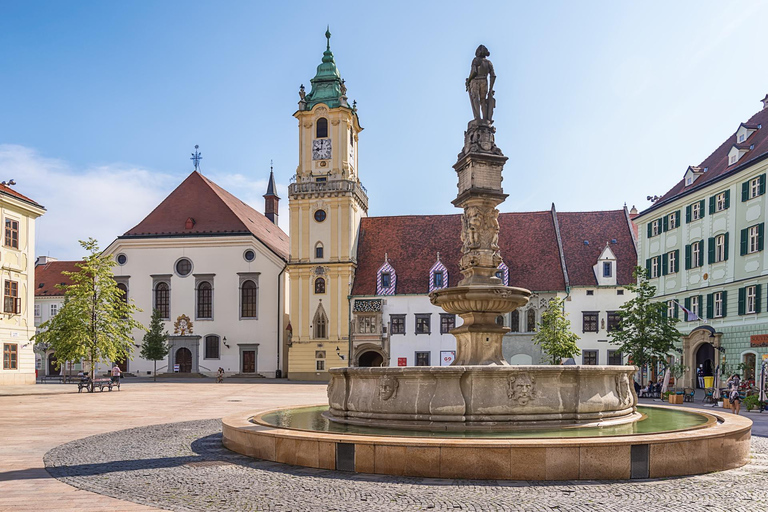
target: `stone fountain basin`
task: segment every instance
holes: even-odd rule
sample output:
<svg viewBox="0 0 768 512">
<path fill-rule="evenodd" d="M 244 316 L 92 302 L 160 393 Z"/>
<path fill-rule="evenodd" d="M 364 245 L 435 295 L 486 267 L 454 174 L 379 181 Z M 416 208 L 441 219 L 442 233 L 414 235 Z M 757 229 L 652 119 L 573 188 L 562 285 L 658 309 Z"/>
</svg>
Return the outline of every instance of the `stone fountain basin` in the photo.
<svg viewBox="0 0 768 512">
<path fill-rule="evenodd" d="M 529 428 L 607 425 L 635 421 L 641 416 L 636 412 L 637 398 L 631 383 L 636 367 L 631 366 L 483 366 L 345 368 L 330 369 L 331 379 L 328 387 L 329 409 L 325 415 L 329 420 L 342 423 L 401 429 L 432 430 L 509 430 L 517 428 Z"/>
</svg>

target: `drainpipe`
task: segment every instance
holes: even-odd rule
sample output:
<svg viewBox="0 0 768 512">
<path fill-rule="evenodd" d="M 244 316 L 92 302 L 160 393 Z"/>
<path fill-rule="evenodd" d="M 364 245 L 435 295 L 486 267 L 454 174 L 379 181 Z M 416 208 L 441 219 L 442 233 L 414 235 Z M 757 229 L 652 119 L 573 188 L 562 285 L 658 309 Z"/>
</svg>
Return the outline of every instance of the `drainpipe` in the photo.
<svg viewBox="0 0 768 512">
<path fill-rule="evenodd" d="M 287 265 L 285 265 L 280 272 L 277 279 L 278 291 L 277 289 L 278 301 L 277 326 L 277 359 L 276 378 L 282 378 L 282 371 L 280 365 L 281 337 L 281 326 L 282 316 L 284 316 L 284 307 L 281 300 L 281 278 L 287 267 Z"/>
<path fill-rule="evenodd" d="M 348 367 L 352 367 L 352 323 L 351 319 L 352 307 L 352 296 L 348 294 L 347 300 L 348 298 Z"/>
</svg>

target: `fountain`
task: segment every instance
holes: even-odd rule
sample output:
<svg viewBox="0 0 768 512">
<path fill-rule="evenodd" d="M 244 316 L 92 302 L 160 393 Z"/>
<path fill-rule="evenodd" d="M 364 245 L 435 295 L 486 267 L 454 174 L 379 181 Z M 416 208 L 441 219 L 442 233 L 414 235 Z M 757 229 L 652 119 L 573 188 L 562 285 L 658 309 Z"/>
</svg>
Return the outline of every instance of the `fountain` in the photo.
<svg viewBox="0 0 768 512">
<path fill-rule="evenodd" d="M 486 46 L 478 46 L 466 83 L 474 116 L 464 134 L 464 145 L 454 166 L 458 176 L 458 195 L 452 204 L 463 209 L 461 239 L 463 246 L 460 267 L 463 277 L 459 285 L 432 292 L 430 302 L 461 317 L 464 323 L 452 331 L 457 343 L 455 361 L 448 367 L 332 368 L 328 392 L 328 408 L 321 406 L 274 411 L 223 420 L 224 443 L 230 449 L 256 457 L 314 467 L 375 473 L 459 478 L 532 479 L 629 479 L 702 473 L 744 465 L 748 457 L 751 422 L 743 418 L 654 407 L 639 408 L 632 384 L 635 366 L 509 366 L 500 351 L 505 328 L 496 324 L 496 317 L 526 304 L 532 292 L 504 285 L 496 275 L 501 259 L 498 244 L 498 206 L 507 198 L 502 189 L 502 170 L 507 158 L 495 144 L 493 120 L 495 75 Z"/>
</svg>

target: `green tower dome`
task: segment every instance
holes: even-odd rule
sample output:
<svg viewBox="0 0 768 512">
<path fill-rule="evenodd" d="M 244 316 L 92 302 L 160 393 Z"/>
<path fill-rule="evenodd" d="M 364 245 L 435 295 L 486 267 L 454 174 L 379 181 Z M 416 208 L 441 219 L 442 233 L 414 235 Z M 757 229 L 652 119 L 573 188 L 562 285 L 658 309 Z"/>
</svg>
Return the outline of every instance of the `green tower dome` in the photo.
<svg viewBox="0 0 768 512">
<path fill-rule="evenodd" d="M 342 106 L 347 106 L 346 98 L 343 83 L 335 63 L 333 55 L 330 49 L 330 40 L 331 34 L 328 28 L 325 34 L 327 41 L 327 46 L 322 58 L 322 62 L 317 68 L 317 72 L 314 78 L 311 79 L 312 90 L 304 99 L 305 103 L 305 109 L 309 110 L 319 103 L 324 103 L 330 108 Z"/>
</svg>

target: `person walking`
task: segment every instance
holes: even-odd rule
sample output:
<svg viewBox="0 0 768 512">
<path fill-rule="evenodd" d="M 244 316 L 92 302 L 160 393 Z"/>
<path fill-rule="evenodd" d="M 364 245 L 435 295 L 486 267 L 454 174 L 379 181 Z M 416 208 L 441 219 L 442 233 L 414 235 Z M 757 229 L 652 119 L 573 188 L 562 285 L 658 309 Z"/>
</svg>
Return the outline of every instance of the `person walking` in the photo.
<svg viewBox="0 0 768 512">
<path fill-rule="evenodd" d="M 113 368 L 111 370 L 111 380 L 113 385 L 118 385 L 120 380 L 121 374 L 121 370 L 117 364 L 114 364 Z"/>
<path fill-rule="evenodd" d="M 218 383 L 222 383 L 224 378 L 224 371 L 222 367 L 219 367 L 217 373 L 217 377 L 216 382 Z"/>
<path fill-rule="evenodd" d="M 737 415 L 739 414 L 740 410 L 741 399 L 739 393 L 740 382 L 740 378 L 738 374 L 733 374 L 729 379 L 726 384 L 729 391 L 729 397 L 731 412 Z"/>
</svg>

